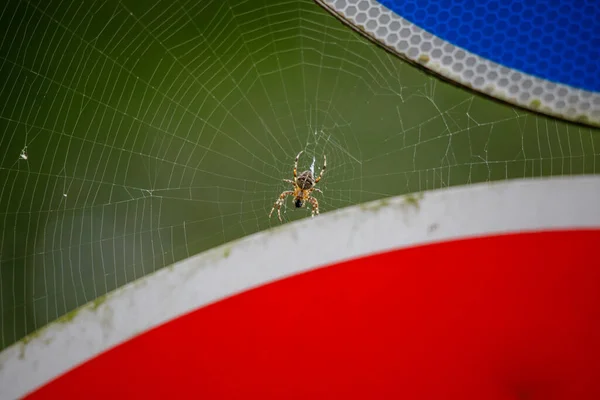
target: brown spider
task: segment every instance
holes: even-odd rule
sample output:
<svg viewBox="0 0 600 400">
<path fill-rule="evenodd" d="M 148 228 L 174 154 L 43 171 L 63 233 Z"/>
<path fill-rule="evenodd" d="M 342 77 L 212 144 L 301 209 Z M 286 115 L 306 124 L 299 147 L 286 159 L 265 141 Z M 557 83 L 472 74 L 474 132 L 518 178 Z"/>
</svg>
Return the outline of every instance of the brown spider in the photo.
<svg viewBox="0 0 600 400">
<path fill-rule="evenodd" d="M 326 158 L 324 154 L 324 163 L 319 176 L 315 179 L 310 170 L 303 171 L 298 177 L 297 172 L 298 160 L 303 151 L 301 151 L 297 156 L 295 160 L 293 172 L 294 180 L 282 179 L 286 182 L 290 183 L 294 186 L 293 190 L 286 191 L 282 192 L 278 199 L 275 203 L 269 214 L 269 219 L 276 208 L 277 210 L 279 220 L 282 221 L 280 210 L 281 206 L 284 202 L 285 198 L 290 195 L 294 195 L 294 204 L 296 208 L 301 208 L 307 200 L 312 206 L 312 217 L 319 214 L 319 207 L 317 199 L 311 196 L 313 190 L 322 193 L 320 189 L 314 187 L 321 179 L 326 168 Z"/>
</svg>

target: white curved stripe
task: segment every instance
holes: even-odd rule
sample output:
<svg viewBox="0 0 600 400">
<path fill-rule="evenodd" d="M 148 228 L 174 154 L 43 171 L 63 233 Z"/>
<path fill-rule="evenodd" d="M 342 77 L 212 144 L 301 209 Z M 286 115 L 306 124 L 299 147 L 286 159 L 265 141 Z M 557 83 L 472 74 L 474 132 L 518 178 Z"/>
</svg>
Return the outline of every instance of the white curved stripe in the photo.
<svg viewBox="0 0 600 400">
<path fill-rule="evenodd" d="M 0 353 L 0 399 L 18 398 L 95 355 L 157 325 L 212 302 L 259 285 L 328 264 L 359 256 L 407 246 L 476 235 L 520 231 L 574 228 L 600 228 L 600 176 L 582 176 L 577 177 L 530 180 L 517 180 L 452 188 L 427 192 L 422 197 L 404 196 L 347 208 L 265 231 L 190 258 L 126 286 L 110 294 L 102 304 L 84 306 L 71 321 L 53 323 L 29 340 L 22 341 Z M 303 257 L 288 257 L 303 247 Z"/>
<path fill-rule="evenodd" d="M 511 69 L 456 46 L 428 32 L 390 10 L 375 0 L 314 0 L 324 8 L 357 31 L 376 41 L 398 56 L 424 67 L 458 83 L 513 104 L 549 115 L 595 126 L 600 126 L 600 93 L 580 89 L 563 84 L 549 81 L 529 74 Z"/>
</svg>

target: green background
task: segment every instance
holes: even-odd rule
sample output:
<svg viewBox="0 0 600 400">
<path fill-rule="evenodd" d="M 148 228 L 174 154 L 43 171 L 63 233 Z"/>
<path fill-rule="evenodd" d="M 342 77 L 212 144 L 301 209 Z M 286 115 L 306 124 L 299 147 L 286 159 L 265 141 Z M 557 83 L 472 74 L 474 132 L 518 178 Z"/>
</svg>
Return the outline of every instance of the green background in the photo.
<svg viewBox="0 0 600 400">
<path fill-rule="evenodd" d="M 267 217 L 273 203 L 286 186 L 281 179 L 291 177 L 294 155 L 304 149 L 300 170 L 308 169 L 315 157 L 317 171 L 326 153 L 329 167 L 320 186 L 321 213 L 388 196 L 486 181 L 528 177 L 597 173 L 600 154 L 600 137 L 594 129 L 536 115 L 451 86 L 403 62 L 347 28 L 312 1 L 224 0 L 143 2 L 134 1 L 9 1 L 1 13 L 0 82 L 0 350 L 71 310 L 137 278 L 207 249 L 280 223 Z M 294 210 L 290 200 L 282 210 L 285 222 L 310 216 L 310 210 Z"/>
</svg>

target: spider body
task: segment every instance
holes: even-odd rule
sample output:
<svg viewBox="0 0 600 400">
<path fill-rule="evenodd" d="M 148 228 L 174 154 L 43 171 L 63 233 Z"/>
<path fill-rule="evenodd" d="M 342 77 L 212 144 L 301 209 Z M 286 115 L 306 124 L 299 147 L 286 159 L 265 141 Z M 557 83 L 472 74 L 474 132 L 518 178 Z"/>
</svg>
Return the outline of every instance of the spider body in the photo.
<svg viewBox="0 0 600 400">
<path fill-rule="evenodd" d="M 294 196 L 294 204 L 296 208 L 302 208 L 307 201 L 312 205 L 312 216 L 318 215 L 319 211 L 318 200 L 312 196 L 312 192 L 315 191 L 322 193 L 315 185 L 320 181 L 326 168 L 326 158 L 324 154 L 324 163 L 319 176 L 315 179 L 311 171 L 307 170 L 298 175 L 297 170 L 298 161 L 302 151 L 296 156 L 293 172 L 293 180 L 288 179 L 284 179 L 284 181 L 293 184 L 293 190 L 285 191 L 281 193 L 278 199 L 275 203 L 269 214 L 270 218 L 275 209 L 277 209 L 279 220 L 282 221 L 280 211 L 281 206 L 284 202 L 287 196 Z"/>
<path fill-rule="evenodd" d="M 296 182 L 297 185 L 300 189 L 305 190 L 309 190 L 314 187 L 315 183 L 316 183 L 311 171 L 307 170 L 302 173 L 297 177 Z"/>
</svg>

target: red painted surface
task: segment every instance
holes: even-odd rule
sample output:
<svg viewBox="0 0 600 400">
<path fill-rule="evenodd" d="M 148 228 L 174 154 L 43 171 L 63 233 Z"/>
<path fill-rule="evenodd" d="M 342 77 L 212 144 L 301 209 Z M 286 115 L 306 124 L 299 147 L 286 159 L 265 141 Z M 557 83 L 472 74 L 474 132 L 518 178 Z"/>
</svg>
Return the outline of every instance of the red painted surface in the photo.
<svg viewBox="0 0 600 400">
<path fill-rule="evenodd" d="M 600 259 L 598 255 L 599 231 L 584 231 L 509 235 L 441 243 L 391 252 L 330 266 L 282 280 L 207 306 L 148 332 L 105 353 L 53 381 L 31 395 L 30 399 L 63 398 L 178 398 L 223 399 L 233 398 L 280 399 L 338 398 L 467 399 L 600 399 Z"/>
</svg>

